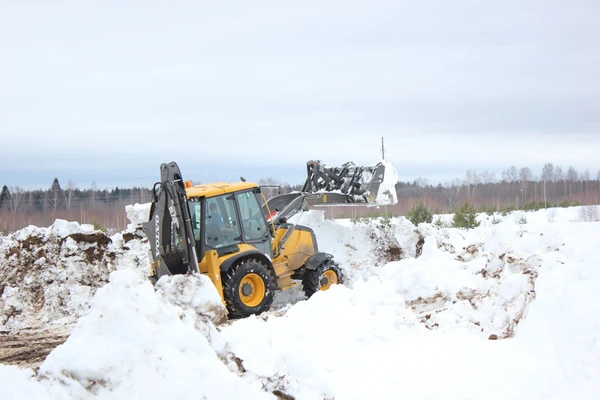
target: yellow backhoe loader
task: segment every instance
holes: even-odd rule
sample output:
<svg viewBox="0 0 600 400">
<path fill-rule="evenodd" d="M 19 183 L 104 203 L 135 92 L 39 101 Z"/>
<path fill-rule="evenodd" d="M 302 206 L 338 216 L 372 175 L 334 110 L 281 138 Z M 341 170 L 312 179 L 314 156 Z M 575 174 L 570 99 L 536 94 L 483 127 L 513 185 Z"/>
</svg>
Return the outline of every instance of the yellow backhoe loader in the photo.
<svg viewBox="0 0 600 400">
<path fill-rule="evenodd" d="M 193 186 L 183 180 L 180 170 L 175 162 L 160 165 L 161 180 L 154 185 L 149 221 L 143 224 L 143 229 L 150 242 L 151 252 L 151 279 L 156 281 L 163 275 L 182 274 L 198 272 L 208 275 L 216 287 L 227 307 L 230 317 L 243 317 L 264 312 L 270 308 L 276 290 L 284 290 L 296 285 L 296 281 L 301 281 L 305 294 L 309 297 L 319 290 L 327 290 L 332 284 L 342 283 L 342 273 L 330 254 L 319 251 L 314 231 L 307 227 L 288 223 L 285 218 L 269 219 L 270 209 L 257 184 L 243 181 L 234 183 L 216 183 Z"/>
</svg>

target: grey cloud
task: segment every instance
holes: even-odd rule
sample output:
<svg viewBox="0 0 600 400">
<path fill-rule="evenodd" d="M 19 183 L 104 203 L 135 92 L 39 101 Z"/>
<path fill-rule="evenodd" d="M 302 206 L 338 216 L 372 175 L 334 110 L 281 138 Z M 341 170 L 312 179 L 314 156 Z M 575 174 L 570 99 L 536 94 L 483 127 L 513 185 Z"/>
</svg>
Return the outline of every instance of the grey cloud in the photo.
<svg viewBox="0 0 600 400">
<path fill-rule="evenodd" d="M 304 161 L 318 157 L 332 164 L 353 160 L 363 164 L 377 161 L 380 136 L 389 144 L 389 157 L 406 171 L 428 171 L 431 180 L 440 179 L 452 168 L 456 153 L 464 164 L 482 171 L 496 165 L 539 163 L 544 156 L 548 162 L 578 163 L 593 170 L 599 166 L 589 150 L 600 135 L 600 26 L 595 22 L 600 6 L 593 1 L 510 1 L 502 2 L 403 2 L 389 1 L 266 3 L 231 2 L 214 4 L 188 1 L 171 4 L 155 1 L 96 4 L 66 1 L 59 5 L 32 1 L 6 3 L 0 16 L 0 128 L 8 159 L 27 160 L 29 174 L 19 179 L 34 180 L 41 166 L 66 171 L 89 169 L 116 181 L 120 172 L 134 177 L 166 160 L 181 160 L 188 168 L 230 170 L 233 163 L 262 172 L 300 169 L 298 180 L 302 180 Z M 435 160 L 445 160 L 436 171 L 430 167 Z M 1 177 L 10 176 L 15 167 L 7 167 Z M 581 134 L 581 144 L 573 140 L 573 134 Z M 33 152 L 40 158 L 23 157 Z"/>
</svg>

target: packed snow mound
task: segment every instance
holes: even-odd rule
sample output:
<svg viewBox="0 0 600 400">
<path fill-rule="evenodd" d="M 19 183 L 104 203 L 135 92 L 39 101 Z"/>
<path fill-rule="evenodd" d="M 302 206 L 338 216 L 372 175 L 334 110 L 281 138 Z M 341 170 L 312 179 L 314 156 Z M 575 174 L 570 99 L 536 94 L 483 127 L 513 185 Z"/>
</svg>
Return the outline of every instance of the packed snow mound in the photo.
<svg viewBox="0 0 600 400">
<path fill-rule="evenodd" d="M 523 259 L 509 253 L 496 253 L 481 249 L 480 253 L 468 262 L 463 261 L 463 255 L 471 257 L 475 247 L 463 249 L 461 254 L 455 255 L 439 250 L 435 237 L 426 237 L 421 258 L 388 263 L 377 276 L 382 282 L 390 282 L 394 285 L 395 293 L 401 294 L 420 321 L 429 329 L 454 330 L 458 328 L 470 329 L 481 332 L 486 338 L 499 339 L 513 336 L 515 327 L 524 316 L 531 301 L 535 299 L 536 293 L 534 289 L 539 267 L 543 264 L 537 255 Z M 440 280 L 441 275 L 446 279 Z"/>
<path fill-rule="evenodd" d="M 488 243 L 476 241 L 472 242 L 465 236 L 468 232 L 446 228 L 438 229 L 426 224 L 417 228 L 404 218 L 364 220 L 356 222 L 324 220 L 319 212 L 309 212 L 296 217 L 295 222 L 311 226 L 329 251 L 342 266 L 345 275 L 348 279 L 346 286 L 356 289 L 365 284 L 384 287 L 391 285 L 393 295 L 402 298 L 402 307 L 393 307 L 399 314 L 396 318 L 405 318 L 406 307 L 412 310 L 413 322 L 421 324 L 428 329 L 453 330 L 457 328 L 466 329 L 476 332 L 485 338 L 499 339 L 513 337 L 515 327 L 524 316 L 531 301 L 535 299 L 535 283 L 542 260 L 541 256 L 524 252 L 515 252 L 520 243 L 536 240 L 540 237 L 537 231 L 529 232 L 513 225 L 513 241 L 506 237 L 504 244 L 492 239 Z M 558 238 L 551 246 L 544 245 L 545 250 L 563 246 Z M 376 303 L 367 305 L 373 308 L 382 306 Z M 452 243 L 457 243 L 461 246 L 457 250 Z"/>
<path fill-rule="evenodd" d="M 90 301 L 97 289 L 107 283 L 110 272 L 122 268 L 131 268 L 143 275 L 147 274 L 148 257 L 146 240 L 139 230 L 127 230 L 109 237 L 104 232 L 94 230 L 91 225 L 80 225 L 76 222 L 57 220 L 52 226 L 45 228 L 30 226 L 0 239 L 0 330 L 15 330 L 73 323 L 88 311 Z"/>
<path fill-rule="evenodd" d="M 294 216 L 290 221 L 309 226 L 314 230 L 321 249 L 327 249 L 341 265 L 346 281 L 345 286 L 355 289 L 368 281 L 376 281 L 378 285 L 393 285 L 394 293 L 402 297 L 406 307 L 411 309 L 417 322 L 432 330 L 467 329 L 486 339 L 502 339 L 514 336 L 516 327 L 526 315 L 530 304 L 536 297 L 536 281 L 545 262 L 554 263 L 565 248 L 565 240 L 561 232 L 568 226 L 578 224 L 579 213 L 577 209 L 558 209 L 549 213 L 545 210 L 525 214 L 535 223 L 524 224 L 522 215 L 493 216 L 479 215 L 482 226 L 474 231 L 423 224 L 417 227 L 404 218 L 381 218 L 353 220 L 325 220 L 322 211 L 311 211 Z M 452 216 L 441 216 L 449 222 Z M 549 222 L 548 215 L 558 222 Z"/>
<path fill-rule="evenodd" d="M 419 230 L 409 221 L 403 217 L 395 218 L 382 218 L 351 220 L 347 219 L 331 220 L 325 220 L 323 211 L 313 210 L 297 214 L 290 218 L 290 223 L 308 226 L 315 230 L 320 250 L 333 254 L 337 262 L 345 266 L 348 273 L 361 275 L 367 266 L 382 266 L 389 262 L 419 256 L 421 249 L 423 238 Z"/>
<path fill-rule="evenodd" d="M 150 214 L 151 203 L 145 203 L 141 204 L 137 203 L 133 205 L 127 205 L 125 209 L 127 217 L 132 223 L 128 225 L 128 229 L 135 229 L 144 222 L 147 222 Z"/>
<path fill-rule="evenodd" d="M 80 319 L 67 341 L 52 352 L 40 368 L 39 375 L 51 389 L 57 392 L 67 392 L 73 398 L 141 398 L 214 399 L 235 398 L 265 399 L 274 397 L 262 391 L 260 385 L 245 381 L 227 368 L 216 349 L 224 346 L 223 342 L 211 343 L 207 337 L 213 336 L 218 337 L 214 325 L 202 321 L 193 311 L 193 295 L 189 303 L 192 307 L 183 308 L 171 302 L 176 296 L 172 295 L 181 289 L 182 282 L 177 280 L 162 283 L 160 292 L 156 293 L 151 283 L 129 269 L 111 273 L 109 283 L 97 291 L 89 314 Z M 207 282 L 201 279 L 194 282 L 206 287 Z"/>
<path fill-rule="evenodd" d="M 156 283 L 155 287 L 158 296 L 162 297 L 167 301 L 182 308 L 193 310 L 203 322 L 209 321 L 217 325 L 227 321 L 227 311 L 216 288 L 208 276 L 199 274 L 188 275 L 164 276 Z"/>
<path fill-rule="evenodd" d="M 424 225 L 417 229 L 424 238 L 421 255 L 379 265 L 373 262 L 361 266 L 362 273 L 351 274 L 348 283 L 317 294 L 307 301 L 295 303 L 282 317 L 248 318 L 223 327 L 221 331 L 236 355 L 244 361 L 244 367 L 258 376 L 280 374 L 287 377 L 286 392 L 298 398 L 392 398 L 403 397 L 419 399 L 508 398 L 531 399 L 598 398 L 600 387 L 595 381 L 600 375 L 600 305 L 594 300 L 600 284 L 600 273 L 591 260 L 598 260 L 598 252 L 585 238 L 597 235 L 600 225 L 575 222 L 551 223 L 539 213 L 530 213 L 531 220 L 539 219 L 540 223 L 520 224 L 510 217 L 502 224 L 492 224 L 469 231 Z M 338 244 L 327 249 L 343 260 L 344 272 L 352 272 L 350 258 L 362 259 L 370 249 L 369 244 L 357 245 L 362 238 L 341 234 L 344 221 L 327 221 L 316 216 L 304 215 L 302 220 L 315 230 L 317 236 Z M 572 221 L 572 210 L 556 210 L 557 220 Z M 256 331 L 260 340 L 243 333 Z M 361 225 L 346 222 L 355 232 Z M 344 257 L 351 250 L 353 257 Z"/>
</svg>

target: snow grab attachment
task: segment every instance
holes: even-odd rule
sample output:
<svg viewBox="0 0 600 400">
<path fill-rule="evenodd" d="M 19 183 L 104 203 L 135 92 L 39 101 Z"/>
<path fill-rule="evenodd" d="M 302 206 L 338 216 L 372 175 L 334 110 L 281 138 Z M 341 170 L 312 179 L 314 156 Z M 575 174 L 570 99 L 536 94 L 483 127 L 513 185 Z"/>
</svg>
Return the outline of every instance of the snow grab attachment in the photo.
<svg viewBox="0 0 600 400">
<path fill-rule="evenodd" d="M 317 160 L 307 161 L 307 178 L 300 192 L 279 195 L 267 200 L 269 211 L 273 211 L 271 218 L 276 225 L 286 222 L 288 218 L 301 211 L 308 209 L 310 205 L 359 203 L 370 204 L 396 204 L 389 192 L 380 189 L 386 173 L 386 165 L 382 162 L 369 166 L 359 166 L 352 162 L 347 162 L 339 167 L 330 167 Z"/>
<path fill-rule="evenodd" d="M 307 179 L 303 187 L 302 192 L 310 193 L 323 192 L 332 192 L 346 196 L 339 199 L 345 199 L 347 203 L 360 202 L 366 202 L 373 203 L 377 202 L 377 198 L 379 187 L 383 181 L 385 170 L 384 164 L 380 163 L 373 166 L 359 166 L 352 162 L 346 162 L 340 167 L 330 167 L 325 165 L 320 161 L 311 160 L 307 162 Z"/>
</svg>

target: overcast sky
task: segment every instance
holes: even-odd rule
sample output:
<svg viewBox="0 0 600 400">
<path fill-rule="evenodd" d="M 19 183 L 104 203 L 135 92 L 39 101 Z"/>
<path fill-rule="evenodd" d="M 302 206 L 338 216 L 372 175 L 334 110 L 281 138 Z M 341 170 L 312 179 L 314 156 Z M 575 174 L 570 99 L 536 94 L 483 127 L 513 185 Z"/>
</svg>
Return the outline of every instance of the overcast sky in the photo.
<svg viewBox="0 0 600 400">
<path fill-rule="evenodd" d="M 150 186 L 158 179 L 160 162 L 178 161 L 185 178 L 202 181 L 272 178 L 294 184 L 304 182 L 307 160 L 318 159 L 331 166 L 350 161 L 367 165 L 381 160 L 381 137 L 385 138 L 386 158 L 397 167 L 401 181 L 423 177 L 433 184 L 463 177 L 467 169 L 500 173 L 511 166 L 528 167 L 537 175 L 545 162 L 589 172 L 594 179 L 600 168 L 600 2 L 596 0 L 420 1 L 335 0 L 331 1 L 92 1 L 0 0 L 0 185 L 47 189 L 56 176 L 63 186 L 71 180 L 79 187 Z"/>
</svg>

